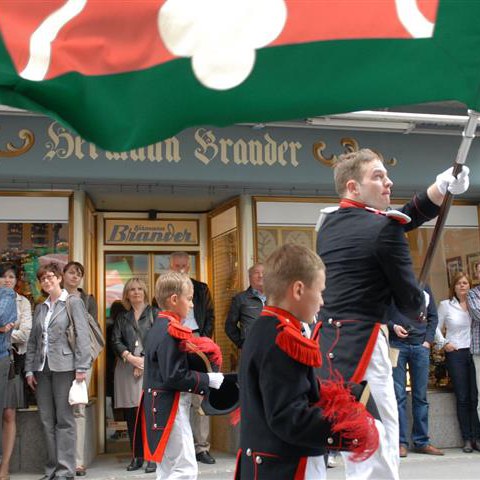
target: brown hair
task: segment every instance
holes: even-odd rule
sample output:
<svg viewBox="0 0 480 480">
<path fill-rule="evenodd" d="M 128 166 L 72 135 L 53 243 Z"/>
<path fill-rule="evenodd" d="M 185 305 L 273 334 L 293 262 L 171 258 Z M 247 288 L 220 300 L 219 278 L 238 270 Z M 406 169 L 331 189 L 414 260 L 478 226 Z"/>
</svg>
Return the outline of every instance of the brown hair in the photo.
<svg viewBox="0 0 480 480">
<path fill-rule="evenodd" d="M 373 161 L 378 160 L 383 161 L 376 153 L 369 149 L 360 149 L 360 150 L 339 156 L 334 166 L 334 179 L 336 192 L 340 196 L 344 196 L 347 182 L 352 179 L 358 182 L 361 182 L 363 175 L 363 169 L 364 165 Z"/>
<path fill-rule="evenodd" d="M 80 273 L 83 278 L 85 274 L 85 271 L 84 266 L 80 263 L 75 261 L 71 261 L 67 263 L 63 269 L 63 273 L 64 273 L 71 267 L 75 267 L 75 268 L 79 274 Z"/>
<path fill-rule="evenodd" d="M 193 291 L 193 285 L 188 275 L 186 274 L 180 273 L 173 271 L 167 271 L 159 276 L 155 285 L 155 297 L 160 308 L 165 309 L 167 308 L 166 302 L 173 294 L 182 295 L 188 286 L 191 286 Z"/>
<path fill-rule="evenodd" d="M 265 263 L 264 282 L 264 290 L 267 297 L 273 304 L 278 303 L 284 296 L 289 286 L 296 281 L 301 281 L 310 288 L 319 271 L 324 271 L 325 267 L 323 262 L 317 254 L 308 248 L 300 245 L 289 244 L 285 244 L 273 252 L 267 259 Z"/>
<path fill-rule="evenodd" d="M 128 298 L 128 294 L 132 287 L 134 283 L 137 283 L 144 292 L 145 296 L 145 303 L 149 302 L 148 301 L 148 290 L 146 285 L 144 281 L 137 277 L 133 277 L 128 280 L 125 285 L 123 290 L 122 299 L 122 303 L 126 310 L 131 310 L 131 304 Z"/>
<path fill-rule="evenodd" d="M 49 273 L 53 273 L 57 278 L 61 279 L 63 278 L 63 274 L 61 269 L 59 265 L 55 262 L 50 262 L 50 263 L 40 266 L 36 274 L 38 280 L 40 281 L 45 274 Z"/>
<path fill-rule="evenodd" d="M 465 277 L 469 284 L 470 289 L 472 285 L 472 280 L 468 274 L 462 271 L 458 271 L 452 277 L 449 289 L 449 299 L 451 300 L 456 297 L 458 301 L 459 300 L 455 292 L 455 287 L 459 280 Z"/>
</svg>

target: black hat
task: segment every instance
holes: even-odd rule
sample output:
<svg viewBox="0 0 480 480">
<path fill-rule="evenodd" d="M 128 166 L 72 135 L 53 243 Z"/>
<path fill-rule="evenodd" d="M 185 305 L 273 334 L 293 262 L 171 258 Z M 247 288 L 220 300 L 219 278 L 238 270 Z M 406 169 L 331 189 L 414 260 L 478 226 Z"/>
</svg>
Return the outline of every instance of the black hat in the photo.
<svg viewBox="0 0 480 480">
<path fill-rule="evenodd" d="M 210 388 L 207 394 L 205 395 L 200 407 L 204 414 L 209 416 L 216 415 L 225 415 L 234 411 L 239 405 L 239 389 L 237 373 L 224 373 L 224 379 L 219 389 Z"/>
<path fill-rule="evenodd" d="M 208 416 L 217 415 L 225 415 L 230 413 L 239 407 L 239 390 L 237 373 L 225 373 L 223 381 L 219 389 L 210 388 L 204 397 L 200 407 L 201 413 Z M 211 352 L 207 353 L 199 350 L 198 345 L 193 345 L 190 343 L 183 347 L 187 352 L 188 365 L 190 369 L 206 373 L 219 370 L 219 366 L 213 362 Z"/>
</svg>

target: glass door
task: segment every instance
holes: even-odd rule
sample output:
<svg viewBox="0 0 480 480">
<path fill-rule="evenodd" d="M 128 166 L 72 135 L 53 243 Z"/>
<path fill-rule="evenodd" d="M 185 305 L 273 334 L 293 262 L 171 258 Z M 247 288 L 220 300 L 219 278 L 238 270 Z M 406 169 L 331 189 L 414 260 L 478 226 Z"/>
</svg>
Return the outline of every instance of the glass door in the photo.
<svg viewBox="0 0 480 480">
<path fill-rule="evenodd" d="M 169 257 L 171 252 L 151 253 L 130 252 L 122 253 L 105 253 L 105 279 L 105 307 L 106 329 L 106 354 L 105 385 L 106 395 L 105 408 L 106 430 L 106 453 L 129 452 L 130 448 L 126 424 L 123 418 L 123 409 L 115 409 L 114 388 L 114 374 L 116 358 L 111 347 L 111 336 L 115 318 L 122 309 L 122 298 L 124 286 L 131 277 L 138 277 L 146 283 L 148 292 L 148 303 L 152 302 L 154 295 L 154 288 L 157 277 L 169 268 Z M 197 253 L 191 253 L 190 258 L 190 277 L 197 278 Z"/>
</svg>

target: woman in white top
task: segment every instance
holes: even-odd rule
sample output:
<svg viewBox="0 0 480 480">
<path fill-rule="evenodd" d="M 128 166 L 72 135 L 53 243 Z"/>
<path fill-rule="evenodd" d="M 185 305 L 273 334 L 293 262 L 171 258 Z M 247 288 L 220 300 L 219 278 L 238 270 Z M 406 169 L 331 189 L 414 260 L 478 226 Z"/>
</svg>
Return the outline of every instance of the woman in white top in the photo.
<svg viewBox="0 0 480 480">
<path fill-rule="evenodd" d="M 16 436 L 16 408 L 25 408 L 24 376 L 23 365 L 29 337 L 32 326 L 32 310 L 31 305 L 28 299 L 16 292 L 17 318 L 11 334 L 11 343 L 16 355 L 16 376 L 8 381 L 6 402 L 2 417 L 3 425 L 3 457 L 0 466 L 0 480 L 8 477 L 10 460 L 12 455 Z M 13 264 L 3 265 L 3 272 L 4 286 L 8 288 L 15 289 L 18 279 L 20 275 L 17 266 Z"/>
<path fill-rule="evenodd" d="M 463 450 L 466 454 L 472 452 L 473 448 L 480 450 L 480 425 L 477 413 L 477 389 L 475 377 L 475 369 L 470 351 L 471 337 L 471 318 L 467 309 L 466 298 L 471 285 L 471 281 L 468 275 L 463 272 L 458 272 L 453 277 L 449 293 L 449 299 L 440 302 L 438 309 L 438 325 L 435 337 L 437 348 L 444 348 L 447 368 L 452 381 L 457 403 L 457 415 L 464 444 Z M 442 334 L 445 328 L 446 334 Z"/>
</svg>

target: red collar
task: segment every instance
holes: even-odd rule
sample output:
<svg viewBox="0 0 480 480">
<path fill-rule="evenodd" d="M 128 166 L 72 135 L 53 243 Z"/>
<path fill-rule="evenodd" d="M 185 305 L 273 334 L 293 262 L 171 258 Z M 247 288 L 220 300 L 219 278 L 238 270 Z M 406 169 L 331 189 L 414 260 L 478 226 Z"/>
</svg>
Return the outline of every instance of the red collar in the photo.
<svg viewBox="0 0 480 480">
<path fill-rule="evenodd" d="M 365 209 L 367 206 L 366 204 L 349 199 L 345 198 L 342 198 L 340 202 L 340 208 L 351 208 L 349 207 Z"/>
<path fill-rule="evenodd" d="M 262 315 L 273 315 L 279 318 L 286 319 L 300 331 L 301 331 L 301 322 L 291 313 L 285 310 L 278 307 L 270 306 L 265 306 L 262 311 Z"/>
</svg>

